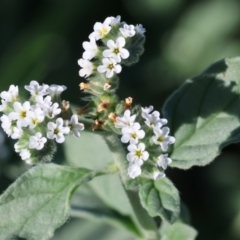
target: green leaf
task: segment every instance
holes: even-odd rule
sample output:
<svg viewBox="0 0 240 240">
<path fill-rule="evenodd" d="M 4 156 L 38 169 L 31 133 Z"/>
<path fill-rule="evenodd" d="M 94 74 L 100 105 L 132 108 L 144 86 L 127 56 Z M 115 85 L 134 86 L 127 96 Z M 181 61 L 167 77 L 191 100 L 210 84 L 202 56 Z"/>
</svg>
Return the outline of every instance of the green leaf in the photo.
<svg viewBox="0 0 240 240">
<path fill-rule="evenodd" d="M 46 240 L 52 237 L 55 229 L 61 226 L 69 217 L 69 202 L 73 191 L 80 185 L 90 180 L 99 173 L 85 169 L 81 169 L 64 166 L 60 166 L 53 164 L 45 164 L 34 167 L 15 181 L 3 194 L 0 198 L 0 239 L 5 239 L 9 237 L 17 236 L 31 240 Z"/>
<path fill-rule="evenodd" d="M 71 211 L 70 213 L 71 217 L 85 218 L 94 221 L 94 223 L 99 222 L 103 222 L 115 227 L 119 227 L 123 230 L 128 231 L 132 237 L 141 236 L 141 234 L 136 227 L 129 216 L 125 216 L 110 208 L 106 206 L 106 205 L 97 195 L 88 183 L 80 187 L 73 195 L 71 202 Z"/>
<path fill-rule="evenodd" d="M 193 166 L 203 166 L 209 163 L 220 154 L 221 149 L 226 146 L 240 141 L 240 97 L 239 93 L 240 85 L 240 58 L 225 59 L 214 64 L 202 74 L 198 77 L 186 81 L 181 88 L 172 95 L 167 101 L 163 109 L 164 115 L 169 121 L 169 125 L 171 133 L 177 139 L 173 146 L 171 156 L 173 160 L 170 166 L 187 169 Z"/>
<path fill-rule="evenodd" d="M 72 165 L 78 167 L 90 168 L 96 170 L 104 168 L 109 163 L 113 162 L 113 156 L 111 151 L 106 143 L 104 138 L 102 135 L 91 132 L 83 131 L 79 140 L 72 136 L 69 136 L 66 140 L 64 147 L 67 161 Z M 121 181 L 118 175 L 109 175 L 107 176 L 102 176 L 97 179 L 89 183 L 89 184 L 93 190 L 104 203 L 110 208 L 115 209 L 119 212 L 124 215 L 128 215 L 131 208 L 126 197 L 126 194 Z M 116 198 L 116 189 L 118 189 L 118 198 Z"/>
<path fill-rule="evenodd" d="M 117 228 L 109 225 L 102 221 L 96 222 L 92 222 L 86 219 L 70 219 L 70 221 L 61 228 L 60 229 L 56 231 L 55 236 L 50 240 L 64 240 L 68 239 L 73 240 L 122 240 L 129 240 L 131 239 L 138 240 L 135 238 L 127 232 Z"/>
<path fill-rule="evenodd" d="M 196 239 L 197 235 L 197 231 L 195 229 L 188 225 L 180 222 L 177 222 L 172 225 L 164 222 L 163 223 L 160 230 L 161 238 L 161 240 L 192 240 Z"/>
<path fill-rule="evenodd" d="M 83 131 L 79 140 L 73 137 L 68 137 L 65 143 L 66 160 L 72 165 L 79 167 L 84 167 L 88 168 L 91 167 L 95 169 L 100 169 L 104 167 L 109 163 L 114 161 L 119 167 L 121 172 L 123 172 L 124 158 L 126 165 L 125 152 L 120 143 L 118 137 L 112 134 L 105 134 L 101 135 L 96 132 L 91 132 Z M 106 175 L 93 180 L 89 184 L 90 188 L 93 190 L 95 195 L 109 208 L 119 213 L 119 214 L 130 218 L 144 239 L 156 239 L 158 234 L 156 226 L 154 221 L 148 214 L 146 210 L 142 208 L 140 203 L 136 203 L 137 199 L 133 196 L 137 194 L 127 191 L 124 187 L 119 175 Z"/>
<path fill-rule="evenodd" d="M 151 217 L 161 216 L 166 222 L 173 223 L 178 218 L 180 209 L 180 200 L 179 195 L 177 190 L 169 179 L 165 178 L 164 178 L 157 181 L 149 180 L 143 183 L 140 187 L 139 194 L 142 205 L 146 208 Z"/>
</svg>

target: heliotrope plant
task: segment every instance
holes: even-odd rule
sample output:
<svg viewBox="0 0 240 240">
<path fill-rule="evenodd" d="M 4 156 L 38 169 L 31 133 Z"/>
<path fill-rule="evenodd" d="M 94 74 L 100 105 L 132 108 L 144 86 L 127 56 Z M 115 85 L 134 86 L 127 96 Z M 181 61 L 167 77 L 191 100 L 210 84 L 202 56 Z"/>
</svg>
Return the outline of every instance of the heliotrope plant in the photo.
<svg viewBox="0 0 240 240">
<path fill-rule="evenodd" d="M 0 106 L 2 127 L 8 136 L 16 141 L 14 148 L 24 162 L 30 165 L 30 169 L 13 183 L 0 197 L 0 239 L 7 239 L 17 236 L 28 239 L 38 240 L 51 239 L 56 228 L 60 227 L 69 217 L 71 196 L 79 186 L 101 175 L 115 174 L 119 175 L 122 183 L 111 194 L 102 196 L 102 201 L 119 215 L 105 215 L 105 219 L 111 218 L 108 223 L 114 222 L 130 233 L 133 239 L 195 239 L 197 232 L 187 224 L 186 219 L 180 215 L 180 201 L 178 191 L 166 176 L 165 171 L 169 166 L 185 169 L 195 166 L 203 166 L 211 162 L 226 145 L 240 141 L 240 115 L 239 110 L 240 100 L 238 91 L 240 80 L 240 59 L 236 58 L 223 60 L 215 64 L 198 77 L 189 80 L 167 100 L 163 108 L 163 115 L 152 106 L 133 105 L 133 100 L 130 96 L 120 101 L 116 93 L 119 83 L 118 75 L 124 67 L 136 63 L 144 50 L 145 30 L 142 25 L 128 25 L 118 16 L 106 18 L 103 23 L 95 23 L 94 30 L 89 36 L 89 40 L 83 43 L 84 52 L 78 63 L 81 68 L 78 75 L 87 79 L 79 84 L 80 90 L 84 91 L 86 104 L 78 109 L 74 115 L 69 102 L 61 99 L 61 93 L 66 90 L 66 86 L 40 84 L 36 81 L 32 81 L 24 88 L 31 94 L 28 100 L 19 96 L 18 86 L 11 85 L 8 91 L 2 91 L 0 95 L 2 104 Z M 69 134 L 86 139 L 85 141 L 94 142 L 95 136 L 100 136 L 110 156 L 104 168 L 98 170 L 93 165 L 91 169 L 79 167 L 84 147 L 75 140 L 67 141 L 66 149 L 72 155 L 74 151 L 70 150 L 75 144 L 78 152 L 75 157 L 79 163 L 74 166 L 61 166 L 50 163 L 53 159 L 57 143 L 62 144 Z M 127 211 L 122 210 L 116 202 L 119 197 L 124 197 Z M 78 200 L 78 212 L 72 216 L 81 216 L 83 208 Z M 93 209 L 85 209 L 85 214 L 95 215 Z M 159 216 L 162 220 L 161 226 L 157 225 Z M 103 147 L 97 154 L 104 154 Z M 91 157 L 84 160 L 91 162 Z"/>
</svg>

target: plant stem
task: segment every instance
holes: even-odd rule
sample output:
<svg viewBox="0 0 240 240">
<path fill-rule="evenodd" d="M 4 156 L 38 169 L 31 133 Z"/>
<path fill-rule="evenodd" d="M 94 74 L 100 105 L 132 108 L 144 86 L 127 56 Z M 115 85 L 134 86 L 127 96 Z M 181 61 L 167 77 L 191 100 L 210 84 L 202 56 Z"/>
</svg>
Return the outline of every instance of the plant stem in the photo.
<svg viewBox="0 0 240 240">
<path fill-rule="evenodd" d="M 149 215 L 145 209 L 142 206 L 140 202 L 139 196 L 138 196 L 137 192 L 129 191 L 131 190 L 126 190 L 127 195 L 132 206 L 133 210 L 135 214 L 136 219 L 133 220 L 135 220 L 135 224 L 137 224 L 144 236 L 144 240 L 159 240 L 160 238 L 157 226 L 153 218 L 149 216 Z"/>
</svg>

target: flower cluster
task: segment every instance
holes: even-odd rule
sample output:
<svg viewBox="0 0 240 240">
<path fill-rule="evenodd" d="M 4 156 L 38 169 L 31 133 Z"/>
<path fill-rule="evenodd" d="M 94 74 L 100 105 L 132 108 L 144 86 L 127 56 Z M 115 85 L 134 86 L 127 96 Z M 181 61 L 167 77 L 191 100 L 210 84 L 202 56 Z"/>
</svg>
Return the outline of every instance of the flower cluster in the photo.
<svg viewBox="0 0 240 240">
<path fill-rule="evenodd" d="M 120 64 L 122 60 L 127 59 L 130 55 L 129 51 L 125 48 L 127 47 L 126 42 L 128 39 L 134 37 L 136 33 L 142 34 L 145 32 L 144 28 L 140 25 L 135 26 L 120 22 L 121 18 L 120 16 L 115 17 L 107 17 L 103 23 L 97 22 L 94 26 L 94 30 L 89 36 L 90 41 L 83 42 L 84 54 L 83 52 L 82 58 L 78 60 L 78 64 L 82 67 L 78 74 L 82 77 L 88 77 L 95 72 L 102 73 L 106 74 L 106 78 L 111 78 L 115 73 L 120 73 L 122 68 Z M 99 47 L 96 41 L 101 40 L 104 46 Z"/>
<path fill-rule="evenodd" d="M 169 128 L 165 127 L 167 120 L 160 117 L 159 111 L 153 111 L 153 107 L 137 109 L 138 114 L 131 115 L 132 101 L 131 97 L 126 98 L 125 101 L 120 101 L 115 93 L 118 86 L 118 78 L 117 74 L 121 72 L 123 65 L 130 65 L 137 62 L 144 49 L 143 46 L 145 39 L 144 35 L 145 29 L 140 25 L 129 25 L 121 21 L 120 15 L 119 17 L 109 17 L 105 19 L 103 23 L 97 22 L 94 26 L 94 30 L 89 36 L 89 41 L 83 42 L 84 51 L 82 57 L 78 62 L 81 67 L 78 75 L 87 78 L 88 83 L 80 82 L 80 89 L 91 95 L 84 98 L 89 103 L 79 110 L 78 114 L 83 115 L 87 118 L 94 120 L 93 129 L 101 129 L 114 132 L 117 134 L 122 134 L 121 141 L 129 144 L 127 148 L 129 152 L 126 157 L 129 163 L 128 174 L 130 178 L 134 178 L 146 172 L 148 176 L 155 180 L 165 176 L 164 171 L 171 162 L 171 160 L 166 152 L 169 145 L 174 143 L 176 138 L 169 136 Z"/>
<path fill-rule="evenodd" d="M 145 30 L 141 25 L 129 25 L 124 22 L 121 22 L 121 16 L 115 17 L 107 17 L 103 23 L 98 22 L 94 24 L 94 31 L 89 36 L 89 41 L 83 42 L 83 47 L 85 51 L 82 53 L 82 58 L 77 61 L 81 68 L 79 72 L 79 76 L 87 78 L 88 83 L 80 82 L 80 90 L 92 95 L 84 99 L 88 101 L 88 105 L 82 108 L 78 113 L 81 114 L 86 114 L 83 116 L 92 118 L 103 125 L 107 122 L 109 113 L 116 111 L 115 107 L 119 102 L 118 97 L 114 94 L 119 84 L 117 75 L 122 71 L 122 65 L 130 65 L 137 62 L 140 56 L 143 52 L 143 44 L 145 40 L 144 34 Z M 94 128 L 98 128 L 99 124 L 95 124 Z"/>
<path fill-rule="evenodd" d="M 25 101 L 20 98 L 19 93 L 18 86 L 11 85 L 8 91 L 4 91 L 0 93 L 1 101 L 0 110 L 3 114 L 0 119 L 2 123 L 1 125 L 6 134 L 13 139 L 17 139 L 18 140 L 15 146 L 15 150 L 23 160 L 30 164 L 40 161 L 50 161 L 54 152 L 55 152 L 56 148 L 54 141 L 58 143 L 63 143 L 67 134 L 73 134 L 77 137 L 81 136 L 79 132 L 84 129 L 84 124 L 78 123 L 78 119 L 77 115 L 72 115 L 68 119 L 63 119 L 62 116 L 68 116 L 67 112 L 70 112 L 69 105 L 67 109 L 65 101 L 61 104 L 60 95 L 66 88 L 65 86 L 53 85 L 49 86 L 45 84 L 41 85 L 36 81 L 31 81 L 30 84 L 25 86 L 25 89 L 30 92 L 31 96 L 29 100 Z"/>
<path fill-rule="evenodd" d="M 129 143 L 127 148 L 129 152 L 126 157 L 129 163 L 128 172 L 129 177 L 133 179 L 140 175 L 144 172 L 151 178 L 155 180 L 159 179 L 165 176 L 164 171 L 171 162 L 172 161 L 165 152 L 167 151 L 169 146 L 175 142 L 175 138 L 169 135 L 169 128 L 163 125 L 167 125 L 167 120 L 163 118 L 160 118 L 160 113 L 157 111 L 153 111 L 153 107 L 151 106 L 147 108 L 141 108 L 141 113 L 138 117 L 137 114 L 131 115 L 130 109 L 125 111 L 122 117 L 116 117 L 115 122 L 115 128 L 121 128 L 122 135 L 121 140 L 124 143 Z M 138 118 L 138 123 L 136 120 Z"/>
</svg>

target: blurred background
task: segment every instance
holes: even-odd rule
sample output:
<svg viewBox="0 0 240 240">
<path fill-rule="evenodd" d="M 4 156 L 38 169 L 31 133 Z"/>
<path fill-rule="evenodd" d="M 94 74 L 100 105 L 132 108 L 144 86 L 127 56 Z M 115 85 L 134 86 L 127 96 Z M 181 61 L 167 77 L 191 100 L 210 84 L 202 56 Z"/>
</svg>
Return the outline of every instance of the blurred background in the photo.
<svg viewBox="0 0 240 240">
<path fill-rule="evenodd" d="M 236 0 L 111 0 L 69 0 L 44 0 L 40 1 L 20 0 L 0 0 L 0 91 L 7 90 L 11 83 L 21 87 L 33 80 L 50 84 L 62 84 L 68 87 L 63 97 L 75 104 L 79 104 L 82 94 L 79 90 L 78 84 L 83 81 L 78 75 L 79 67 L 76 62 L 83 54 L 82 42 L 87 40 L 95 22 L 103 22 L 106 17 L 121 15 L 122 20 L 130 24 L 142 24 L 146 29 L 146 36 L 145 51 L 137 65 L 124 68 L 120 75 L 121 82 L 118 92 L 122 99 L 131 96 L 135 102 L 144 106 L 153 105 L 160 111 L 164 102 L 170 94 L 180 86 L 186 79 L 197 75 L 212 63 L 226 57 L 232 57 L 240 55 L 240 1 Z M 178 189 L 182 199 L 189 208 L 191 215 L 191 223 L 199 232 L 198 240 L 236 240 L 240 239 L 240 144 L 225 148 L 222 155 L 209 165 L 203 168 L 195 167 L 187 171 L 170 169 L 168 174 Z M 27 169 L 13 151 L 13 143 L 0 131 L 0 192 L 4 191 L 12 181 Z M 78 222 L 72 222 L 72 228 L 67 230 L 72 236 L 66 235 L 65 239 L 95 240 L 95 237 L 79 237 L 71 230 L 79 227 Z M 61 160 L 62 152 L 57 155 Z M 84 226 L 89 223 L 82 220 Z M 64 228 L 59 230 L 64 235 Z M 123 237 L 118 239 L 127 239 Z"/>
</svg>

